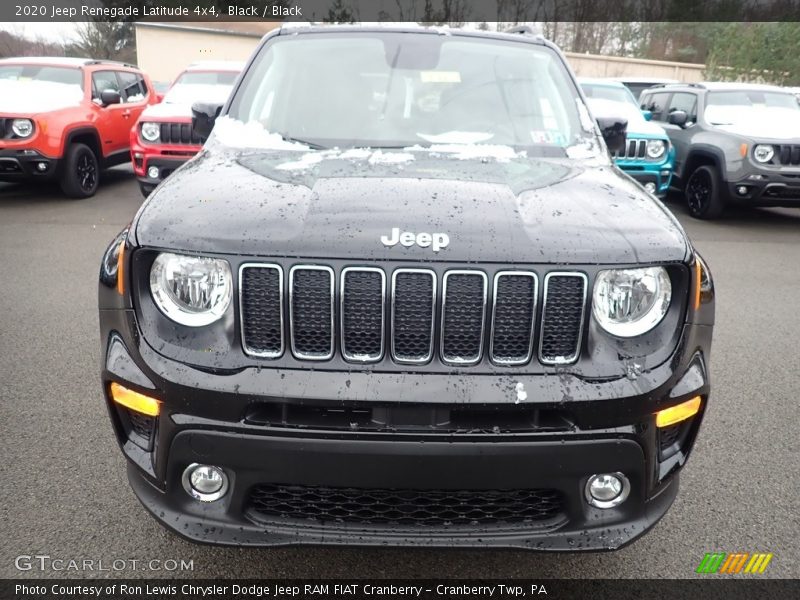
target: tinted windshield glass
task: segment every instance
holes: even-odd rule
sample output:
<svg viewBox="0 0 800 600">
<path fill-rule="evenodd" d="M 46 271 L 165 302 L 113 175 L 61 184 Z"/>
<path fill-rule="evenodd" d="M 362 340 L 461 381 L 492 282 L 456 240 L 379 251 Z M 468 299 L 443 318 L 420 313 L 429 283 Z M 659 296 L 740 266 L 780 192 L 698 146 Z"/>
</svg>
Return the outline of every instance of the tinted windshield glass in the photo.
<svg viewBox="0 0 800 600">
<path fill-rule="evenodd" d="M 204 71 L 184 72 L 164 96 L 164 103 L 192 103 L 198 101 L 225 103 L 239 73 L 227 71 L 218 72 Z"/>
<path fill-rule="evenodd" d="M 341 32 L 275 38 L 261 51 L 232 104 L 229 116 L 244 122 L 257 122 L 271 133 L 328 147 L 396 147 L 457 143 L 477 143 L 522 146 L 534 150 L 538 147 L 567 147 L 586 135 L 580 124 L 577 93 L 557 55 L 547 48 L 525 43 L 432 34 Z"/>
<path fill-rule="evenodd" d="M 638 107 L 638 103 L 634 98 L 631 92 L 625 87 L 617 87 L 598 85 L 594 84 L 580 83 L 584 93 L 589 98 L 595 98 L 618 102 L 626 102 Z"/>
<path fill-rule="evenodd" d="M 36 81 L 78 86 L 82 88 L 82 73 L 79 68 L 30 65 L 4 65 L 0 67 L 0 80 L 7 81 Z"/>
</svg>

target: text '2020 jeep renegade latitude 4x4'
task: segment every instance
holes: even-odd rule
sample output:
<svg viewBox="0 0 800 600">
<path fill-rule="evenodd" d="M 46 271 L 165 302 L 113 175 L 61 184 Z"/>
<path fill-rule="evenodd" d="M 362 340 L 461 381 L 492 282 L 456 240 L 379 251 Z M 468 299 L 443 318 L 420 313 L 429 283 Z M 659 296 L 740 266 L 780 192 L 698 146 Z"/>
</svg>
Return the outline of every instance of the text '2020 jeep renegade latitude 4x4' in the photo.
<svg viewBox="0 0 800 600">
<path fill-rule="evenodd" d="M 560 51 L 536 35 L 341 26 L 296 28 L 271 33 L 262 41 L 224 107 L 195 105 L 195 128 L 211 137 L 201 152 L 161 184 L 103 256 L 99 290 L 104 390 L 116 434 L 129 464 L 129 479 L 138 498 L 162 523 L 191 540 L 239 545 L 362 544 L 490 545 L 559 550 L 616 548 L 654 526 L 672 502 L 708 402 L 714 291 L 708 271 L 673 216 L 612 164 L 601 131 L 612 149 L 624 141 L 624 121 L 593 120 Z"/>
<path fill-rule="evenodd" d="M 16 58 L 0 60 L 0 181 L 58 181 L 64 193 L 71 198 L 87 198 L 97 191 L 101 169 L 129 161 L 129 131 L 146 106 L 155 102 L 151 84 L 143 73 L 131 65 L 107 61 L 71 58 Z"/>
</svg>

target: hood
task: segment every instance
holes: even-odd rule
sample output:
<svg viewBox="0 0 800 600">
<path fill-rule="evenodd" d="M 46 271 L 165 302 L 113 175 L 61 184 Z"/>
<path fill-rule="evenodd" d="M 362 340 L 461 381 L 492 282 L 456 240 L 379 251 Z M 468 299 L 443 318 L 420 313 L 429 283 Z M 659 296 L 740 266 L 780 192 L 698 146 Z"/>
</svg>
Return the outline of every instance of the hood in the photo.
<svg viewBox="0 0 800 600">
<path fill-rule="evenodd" d="M 647 121 L 639 108 L 628 102 L 619 102 L 602 98 L 588 98 L 588 103 L 593 114 L 599 117 L 623 117 L 627 119 L 627 135 L 630 137 L 639 137 L 663 139 L 669 139 L 663 127 L 651 121 Z"/>
<path fill-rule="evenodd" d="M 608 264 L 683 261 L 689 245 L 679 224 L 663 206 L 608 163 L 595 159 L 578 160 L 529 158 L 520 154 L 504 159 L 482 156 L 476 151 L 458 153 L 408 149 L 396 152 L 373 150 L 328 151 L 264 150 L 256 152 L 235 151 L 212 141 L 200 154 L 162 184 L 141 209 L 133 225 L 139 245 L 202 253 L 222 253 L 269 257 L 294 257 L 329 259 L 470 262 Z M 381 236 L 392 236 L 394 229 L 415 233 L 447 233 L 449 244 L 435 253 L 431 247 L 384 246 Z"/>
<path fill-rule="evenodd" d="M 642 118 L 641 121 L 628 125 L 627 133 L 629 137 L 638 137 L 660 139 L 668 139 L 665 129 L 656 123 L 650 122 Z"/>
<path fill-rule="evenodd" d="M 184 120 L 191 119 L 192 115 L 191 108 L 191 104 L 169 103 L 162 102 L 158 104 L 150 105 L 142 112 L 139 120 L 144 121 L 150 119 L 158 120 L 179 119 Z"/>
<path fill-rule="evenodd" d="M 756 139 L 787 140 L 800 140 L 800 109 L 775 108 L 740 106 L 709 106 L 704 113 L 705 120 L 718 129 L 741 136 Z"/>
<path fill-rule="evenodd" d="M 31 80 L 0 80 L 0 113 L 31 114 L 54 111 L 80 105 L 84 95 L 82 89 L 77 85 Z"/>
</svg>

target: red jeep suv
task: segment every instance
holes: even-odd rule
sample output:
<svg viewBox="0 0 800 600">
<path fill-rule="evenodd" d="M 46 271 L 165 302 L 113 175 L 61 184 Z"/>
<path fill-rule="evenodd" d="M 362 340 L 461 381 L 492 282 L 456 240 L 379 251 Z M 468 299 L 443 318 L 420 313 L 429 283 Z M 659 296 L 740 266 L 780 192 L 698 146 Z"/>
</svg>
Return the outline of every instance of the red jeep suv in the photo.
<svg viewBox="0 0 800 600">
<path fill-rule="evenodd" d="M 222 61 L 205 61 L 191 64 L 177 79 L 165 95 L 163 102 L 145 110 L 130 133 L 131 158 L 140 183 L 140 188 L 145 198 L 164 179 L 201 149 L 204 140 L 192 130 L 192 116 L 191 107 L 194 102 L 224 103 L 245 63 Z"/>
<path fill-rule="evenodd" d="M 66 196 L 77 198 L 91 197 L 97 190 L 101 169 L 123 163 L 128 159 L 129 130 L 145 107 L 156 101 L 149 78 L 134 66 L 116 62 L 71 58 L 26 58 L 0 59 L 0 181 L 57 180 Z"/>
</svg>

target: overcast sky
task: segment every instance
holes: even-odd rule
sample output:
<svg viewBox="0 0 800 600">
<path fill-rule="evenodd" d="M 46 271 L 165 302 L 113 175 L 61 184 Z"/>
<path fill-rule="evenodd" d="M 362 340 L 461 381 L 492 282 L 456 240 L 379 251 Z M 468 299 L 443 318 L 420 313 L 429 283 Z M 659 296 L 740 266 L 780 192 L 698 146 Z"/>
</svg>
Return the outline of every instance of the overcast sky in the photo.
<svg viewBox="0 0 800 600">
<path fill-rule="evenodd" d="M 76 24 L 68 22 L 0 22 L 0 29 L 4 30 L 33 39 L 40 38 L 50 42 L 59 42 L 70 39 L 75 37 L 75 30 Z"/>
</svg>

